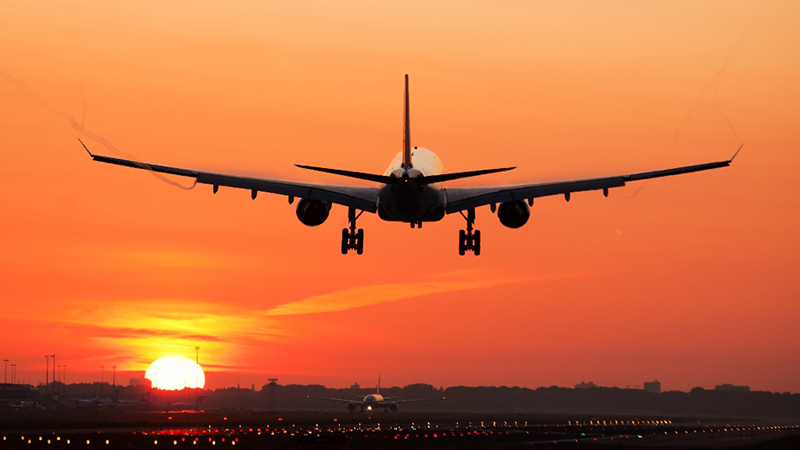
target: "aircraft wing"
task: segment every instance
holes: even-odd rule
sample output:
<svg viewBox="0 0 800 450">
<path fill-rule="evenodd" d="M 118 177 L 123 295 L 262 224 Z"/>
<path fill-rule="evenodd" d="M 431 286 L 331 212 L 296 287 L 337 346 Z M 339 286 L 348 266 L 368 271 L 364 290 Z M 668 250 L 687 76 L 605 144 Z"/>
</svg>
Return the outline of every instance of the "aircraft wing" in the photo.
<svg viewBox="0 0 800 450">
<path fill-rule="evenodd" d="M 570 193 L 583 191 L 602 190 L 606 196 L 609 189 L 623 186 L 628 182 L 708 170 L 729 166 L 741 148 L 728 160 L 707 163 L 653 171 L 605 177 L 530 184 L 504 186 L 469 188 L 446 188 L 445 192 L 447 201 L 446 210 L 448 214 L 485 205 L 506 202 L 530 200 L 539 197 L 555 195 L 565 195 L 568 201 Z"/>
<path fill-rule="evenodd" d="M 307 396 L 307 398 L 324 400 L 337 402 L 341 402 L 350 404 L 351 403 L 357 405 L 361 405 L 364 403 L 360 400 L 341 399 L 337 398 L 322 397 L 312 396 Z"/>
<path fill-rule="evenodd" d="M 400 404 L 416 402 L 437 401 L 445 400 L 445 396 L 440 398 L 420 399 L 393 400 L 389 400 L 388 402 L 391 403 Z"/>
<path fill-rule="evenodd" d="M 293 197 L 335 203 L 373 213 L 377 210 L 377 200 L 379 188 L 373 187 L 358 187 L 334 185 L 326 185 L 249 177 L 193 170 L 147 163 L 93 154 L 83 145 L 93 160 L 106 163 L 147 170 L 155 172 L 187 177 L 195 179 L 197 183 L 212 185 L 215 193 L 220 186 L 237 188 L 249 190 L 253 199 L 258 192 L 265 192 Z"/>
</svg>

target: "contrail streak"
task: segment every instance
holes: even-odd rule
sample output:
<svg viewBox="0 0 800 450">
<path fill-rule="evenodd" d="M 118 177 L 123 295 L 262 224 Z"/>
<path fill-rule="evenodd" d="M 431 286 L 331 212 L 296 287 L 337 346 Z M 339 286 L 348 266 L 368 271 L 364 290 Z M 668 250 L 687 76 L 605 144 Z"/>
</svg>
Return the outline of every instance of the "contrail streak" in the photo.
<svg viewBox="0 0 800 450">
<path fill-rule="evenodd" d="M 677 145 L 680 135 L 686 127 L 691 121 L 695 112 L 701 103 L 708 89 L 712 87 L 726 71 L 735 53 L 741 45 L 746 37 L 747 31 L 744 31 L 735 44 L 729 51 L 723 60 L 720 66 L 713 75 L 711 79 L 703 86 L 697 98 L 690 108 L 689 112 L 674 134 L 673 145 Z M 723 115 L 715 101 L 715 106 L 716 110 L 729 125 L 734 135 L 741 142 L 738 136 L 733 130 L 733 126 L 729 119 Z"/>
<path fill-rule="evenodd" d="M 51 114 L 66 120 L 72 128 L 80 132 L 81 136 L 85 135 L 87 138 L 99 143 L 115 154 L 124 158 L 139 162 L 137 158 L 130 154 L 119 149 L 109 141 L 103 137 L 89 131 L 71 115 L 52 106 L 44 100 L 35 95 L 29 87 L 21 80 L 13 76 L 0 66 L 0 74 L 5 80 L 18 88 L 28 100 L 40 106 Z M 166 183 L 180 188 L 186 190 L 191 190 L 197 185 L 197 179 L 192 185 L 187 187 L 160 174 L 150 170 L 150 173 L 158 179 Z M 142 168 L 149 170 L 149 166 L 144 163 L 140 163 Z M 86 111 L 84 99 L 84 119 Z"/>
<path fill-rule="evenodd" d="M 636 197 L 644 188 L 644 186 L 640 186 L 629 196 L 625 198 L 630 199 L 632 199 Z"/>
<path fill-rule="evenodd" d="M 734 126 L 732 122 L 721 110 L 719 104 L 717 92 L 717 88 L 715 86 L 714 91 L 714 105 L 716 111 L 720 116 L 728 125 L 731 132 L 734 136 L 742 145 L 743 141 L 736 132 Z"/>
</svg>

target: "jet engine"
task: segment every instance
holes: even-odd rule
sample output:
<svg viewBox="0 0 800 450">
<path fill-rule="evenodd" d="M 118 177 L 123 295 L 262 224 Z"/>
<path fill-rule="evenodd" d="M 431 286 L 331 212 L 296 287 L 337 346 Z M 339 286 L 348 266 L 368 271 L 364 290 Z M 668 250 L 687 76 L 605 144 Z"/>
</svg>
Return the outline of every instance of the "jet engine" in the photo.
<svg viewBox="0 0 800 450">
<path fill-rule="evenodd" d="M 500 221 L 504 226 L 511 228 L 518 228 L 524 225 L 528 220 L 530 216 L 530 209 L 528 205 L 525 201 L 515 201 L 511 202 L 503 202 L 498 207 L 497 214 Z"/>
<path fill-rule="evenodd" d="M 353 403 L 349 403 L 347 406 L 347 410 L 352 413 L 353 412 L 355 411 L 357 406 Z"/>
<path fill-rule="evenodd" d="M 317 226 L 323 223 L 328 217 L 331 206 L 330 203 L 318 200 L 303 199 L 298 202 L 296 213 L 299 220 L 304 224 L 308 226 Z"/>
<path fill-rule="evenodd" d="M 398 409 L 398 405 L 395 403 L 391 403 L 390 405 L 389 403 L 388 409 L 392 412 L 396 412 Z"/>
</svg>

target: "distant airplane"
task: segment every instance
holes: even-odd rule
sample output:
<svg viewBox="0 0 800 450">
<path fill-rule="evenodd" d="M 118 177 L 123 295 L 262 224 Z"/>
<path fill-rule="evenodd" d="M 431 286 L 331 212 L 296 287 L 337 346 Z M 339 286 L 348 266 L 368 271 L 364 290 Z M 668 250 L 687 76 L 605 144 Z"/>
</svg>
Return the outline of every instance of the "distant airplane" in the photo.
<svg viewBox="0 0 800 450">
<path fill-rule="evenodd" d="M 418 402 L 443 400 L 446 398 L 424 399 L 415 399 L 397 400 L 401 397 L 384 397 L 379 393 L 380 389 L 380 378 L 379 376 L 376 393 L 366 395 L 361 401 L 348 399 L 308 396 L 308 398 L 347 403 L 347 410 L 354 413 L 359 406 L 362 411 L 370 411 L 382 408 L 386 411 L 397 412 L 399 404 Z"/>
<path fill-rule="evenodd" d="M 729 166 L 741 148 L 728 160 L 646 172 L 605 177 L 519 185 L 463 188 L 442 188 L 440 183 L 452 180 L 506 171 L 515 167 L 509 167 L 443 174 L 443 164 L 431 150 L 410 145 L 410 121 L 408 75 L 405 75 L 405 89 L 403 150 L 397 154 L 383 175 L 304 165 L 296 165 L 301 168 L 375 182 L 380 187 L 360 187 L 316 184 L 214 173 L 152 164 L 94 154 L 80 141 L 93 160 L 102 162 L 192 178 L 198 183 L 212 185 L 214 194 L 222 186 L 251 190 L 252 200 L 261 192 L 286 195 L 290 204 L 299 199 L 296 211 L 297 218 L 306 226 L 318 226 L 327 220 L 333 202 L 348 207 L 349 227 L 342 230 L 341 249 L 343 255 L 354 249 L 358 255 L 363 253 L 364 231 L 356 228 L 356 221 L 363 212 L 376 213 L 383 220 L 409 223 L 412 228 L 421 227 L 423 222 L 437 222 L 447 214 L 459 213 L 466 221 L 466 229 L 459 230 L 459 254 L 463 256 L 468 250 L 477 256 L 481 251 L 481 233 L 473 228 L 476 216 L 475 208 L 488 204 L 504 226 L 517 229 L 527 223 L 534 198 L 555 195 L 564 195 L 568 202 L 573 192 L 601 190 L 606 197 L 610 188 L 621 187 L 628 182 L 719 168 Z"/>
<path fill-rule="evenodd" d="M 115 389 L 109 397 L 104 396 L 102 390 L 98 391 L 97 395 L 92 399 L 74 399 L 73 406 L 79 409 L 94 409 L 124 411 L 173 411 L 200 410 L 203 401 L 206 396 L 199 396 L 195 401 L 183 402 L 158 401 L 151 398 L 150 392 L 146 393 L 140 400 L 128 400 L 120 398 L 119 391 Z"/>
<path fill-rule="evenodd" d="M 79 409 L 115 409 L 117 401 L 116 395 L 112 392 L 112 397 L 105 397 L 101 387 L 94 398 L 90 399 L 74 399 L 71 401 L 73 406 Z"/>
<path fill-rule="evenodd" d="M 168 411 L 186 411 L 190 410 L 199 411 L 201 407 L 201 404 L 206 396 L 200 396 L 193 402 L 178 402 L 168 403 Z"/>
<path fill-rule="evenodd" d="M 0 402 L 0 411 L 6 410 L 21 411 L 41 410 L 45 410 L 47 408 L 45 406 L 41 405 L 34 401 L 26 400 L 19 400 L 10 399 Z"/>
</svg>

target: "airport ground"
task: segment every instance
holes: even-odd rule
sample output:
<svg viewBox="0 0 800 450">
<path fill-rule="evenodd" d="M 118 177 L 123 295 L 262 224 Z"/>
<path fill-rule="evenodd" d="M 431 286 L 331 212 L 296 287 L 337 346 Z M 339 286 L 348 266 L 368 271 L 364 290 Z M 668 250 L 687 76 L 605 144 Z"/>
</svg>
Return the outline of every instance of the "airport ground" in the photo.
<svg viewBox="0 0 800 450">
<path fill-rule="evenodd" d="M 74 411 L 8 411 L 0 413 L 1 449 L 114 449 L 215 448 L 227 446 L 248 449 L 417 449 L 434 448 L 471 449 L 518 448 L 522 445 L 558 449 L 583 448 L 600 445 L 617 449 L 646 447 L 788 449 L 800 449 L 800 425 L 788 423 L 667 418 L 584 417 L 547 415 L 408 412 L 393 413 L 269 412 L 152 412 Z"/>
</svg>

